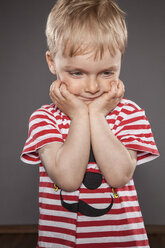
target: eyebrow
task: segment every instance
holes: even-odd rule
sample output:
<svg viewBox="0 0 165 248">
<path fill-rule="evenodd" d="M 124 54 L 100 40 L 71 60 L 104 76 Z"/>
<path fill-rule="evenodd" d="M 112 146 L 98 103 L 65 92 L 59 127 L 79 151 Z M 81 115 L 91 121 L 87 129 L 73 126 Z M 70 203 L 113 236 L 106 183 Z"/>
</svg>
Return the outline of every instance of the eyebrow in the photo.
<svg viewBox="0 0 165 248">
<path fill-rule="evenodd" d="M 65 66 L 64 69 L 67 70 L 82 71 L 86 73 L 87 73 L 89 72 L 83 69 L 83 68 L 71 66 Z M 105 71 L 117 71 L 119 68 L 119 66 L 115 65 L 108 67 L 102 69 L 99 73 Z"/>
</svg>

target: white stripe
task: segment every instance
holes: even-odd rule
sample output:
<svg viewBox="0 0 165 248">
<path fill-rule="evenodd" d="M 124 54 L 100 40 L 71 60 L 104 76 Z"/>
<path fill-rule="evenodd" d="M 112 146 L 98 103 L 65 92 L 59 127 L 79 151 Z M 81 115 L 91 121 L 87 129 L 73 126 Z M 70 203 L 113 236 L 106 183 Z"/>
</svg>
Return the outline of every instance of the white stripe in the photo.
<svg viewBox="0 0 165 248">
<path fill-rule="evenodd" d="M 101 185 L 101 189 L 107 189 L 109 192 L 109 187 L 111 187 L 106 183 L 102 183 Z M 124 186 L 134 186 L 133 182 L 130 181 L 129 183 Z M 86 189 L 85 185 L 83 183 L 81 186 L 81 189 Z M 104 192 L 107 193 L 108 193 L 108 192 Z M 118 189 L 117 190 L 118 192 Z"/>
<path fill-rule="evenodd" d="M 112 195 L 113 197 L 113 193 L 109 192 L 105 193 L 81 193 L 80 198 L 81 199 L 102 199 L 100 198 L 105 199 L 110 199 L 111 197 Z M 130 191 L 118 191 L 116 192 L 120 195 L 118 196 L 121 197 L 128 196 L 126 197 L 136 196 L 136 191 L 134 190 Z"/>
<path fill-rule="evenodd" d="M 111 196 L 113 196 L 113 193 L 109 192 L 105 193 L 81 193 L 79 199 L 111 199 Z M 136 191 L 134 190 L 130 191 L 117 191 L 117 192 L 119 195 L 119 197 L 123 197 L 125 196 L 129 197 L 133 196 L 137 196 Z M 50 193 L 54 195 L 55 193 L 53 188 L 45 187 L 40 187 L 39 190 L 39 192 L 48 193 Z M 75 197 L 79 196 L 79 191 L 75 191 L 75 194 L 71 194 L 64 192 L 62 193 L 63 197 L 64 199 L 64 197 L 69 195 L 70 196 L 77 196 Z M 60 193 L 60 189 L 58 192 L 58 196 Z M 57 195 L 57 192 L 56 193 Z"/>
<path fill-rule="evenodd" d="M 75 242 L 75 236 L 67 234 L 61 233 L 52 232 L 48 231 L 39 231 L 40 233 L 41 238 L 42 236 L 45 237 L 50 237 L 57 238 L 70 241 L 73 242 Z"/>
<path fill-rule="evenodd" d="M 136 211 L 134 212 L 127 212 L 120 214 L 111 214 L 111 211 L 110 213 L 99 217 L 95 217 L 95 220 L 119 220 L 140 217 L 142 216 L 140 211 Z M 40 208 L 40 213 L 45 215 L 54 216 L 59 216 L 63 217 L 76 218 L 77 214 L 76 213 L 61 211 L 50 210 L 42 208 Z M 51 199 L 44 201 L 42 198 L 42 203 L 49 204 L 50 204 L 50 201 L 52 205 L 55 204 L 57 205 L 55 206 L 61 206 L 61 202 L 57 200 L 58 201 L 50 200 Z M 98 209 L 104 208 L 108 207 L 108 204 L 90 204 L 90 206 L 93 206 Z M 91 221 L 91 217 L 83 216 L 79 216 L 80 221 Z"/>
<path fill-rule="evenodd" d="M 97 223 L 96 226 L 86 227 L 78 227 L 77 230 L 78 233 L 87 233 L 98 232 L 102 232 L 119 231 L 124 231 L 131 230 L 136 229 L 134 230 L 143 229 L 144 227 L 144 226 L 143 222 L 139 223 L 135 223 L 120 225 L 114 225 L 99 226 L 99 221 L 97 226 Z"/>
<path fill-rule="evenodd" d="M 127 201 L 129 202 L 125 202 L 117 203 L 113 204 L 113 209 L 120 210 L 118 209 L 122 209 L 128 207 L 139 207 L 138 201 Z M 39 200 L 40 203 L 51 205 L 61 206 L 61 200 L 56 200 L 40 197 Z M 100 208 L 104 208 L 108 207 L 109 204 L 90 204 L 88 205 L 94 206 L 99 209 Z M 66 201 L 70 203 L 76 203 L 73 201 Z"/>
<path fill-rule="evenodd" d="M 148 151 L 148 148 L 153 149 L 155 149 L 155 145 L 149 144 L 147 142 L 147 144 L 143 142 L 141 142 L 138 140 L 139 141 L 135 140 L 130 142 L 128 139 L 128 141 L 126 140 L 127 141 L 122 141 L 122 140 L 121 138 L 121 142 L 125 144 L 126 146 L 128 144 L 133 145 L 137 145 L 137 147 L 140 146 L 146 147 Z M 124 137 L 123 139 L 125 139 Z"/>
<path fill-rule="evenodd" d="M 40 182 L 44 182 L 47 183 L 48 182 L 53 183 L 53 182 L 49 177 L 45 176 L 46 177 L 42 176 L 40 178 Z M 41 189 L 43 188 L 41 187 L 40 187 Z M 43 190 L 42 190 L 43 192 L 45 191 Z M 45 188 L 45 187 L 44 186 L 44 188 Z"/>
<path fill-rule="evenodd" d="M 86 244 L 95 243 L 99 243 L 101 238 L 102 245 L 104 243 L 111 242 L 115 243 L 116 241 L 116 243 L 121 242 L 127 242 L 136 240 L 139 241 L 148 239 L 146 238 L 148 237 L 144 234 L 142 234 L 138 235 L 126 236 L 120 237 L 122 236 L 114 237 L 105 237 L 95 238 L 97 237 L 93 238 L 87 238 L 77 239 L 77 244 L 83 244 L 88 243 Z"/>
<path fill-rule="evenodd" d="M 117 203 L 113 204 L 113 209 L 122 209 L 128 207 L 139 207 L 138 201 L 123 201 L 125 202 Z M 39 202 L 42 203 L 52 205 L 56 204 L 55 205 L 61 206 L 61 200 L 52 199 L 41 197 L 39 197 Z M 108 206 L 109 204 L 110 203 L 102 204 L 104 203 L 100 204 L 96 203 L 97 204 L 88 204 L 92 206 L 94 205 L 97 208 L 104 208 Z M 65 202 L 71 203 L 75 203 L 75 201 L 67 201 Z M 48 190 L 48 192 L 52 193 L 52 192 Z"/>
<path fill-rule="evenodd" d="M 67 128 L 62 128 L 61 131 L 62 129 L 62 134 L 68 134 L 69 129 Z"/>
<path fill-rule="evenodd" d="M 155 141 L 153 139 L 153 137 L 144 137 L 146 136 L 140 137 L 141 136 L 137 137 L 139 136 L 135 136 L 132 134 L 129 134 L 125 135 L 125 136 L 121 138 L 121 140 L 124 139 L 129 139 L 131 135 L 131 139 L 132 137 L 135 141 L 136 140 L 138 139 L 139 141 L 139 139 L 143 141 L 151 142 Z M 131 142 L 132 144 L 132 141 Z"/>
<path fill-rule="evenodd" d="M 53 128 L 55 126 L 57 126 L 57 123 L 56 123 L 54 118 L 51 116 L 47 116 L 46 114 L 44 115 L 42 116 L 44 117 L 39 117 L 39 118 L 37 117 L 34 119 L 30 121 L 29 126 L 29 130 L 33 125 L 37 125 L 36 129 L 37 128 L 40 127 L 45 129 L 46 126 L 51 126 Z M 42 126 L 41 123 L 44 121 L 46 125 Z M 42 114 L 40 113 L 39 113 L 40 115 Z M 38 116 L 38 113 L 37 114 Z"/>
<path fill-rule="evenodd" d="M 148 157 L 144 158 L 140 160 L 138 160 L 137 165 L 139 165 L 153 160 L 157 158 L 159 156 L 155 155 L 151 155 Z M 147 154 L 147 153 L 146 152 L 146 154 Z"/>
<path fill-rule="evenodd" d="M 94 220 L 101 220 L 99 221 L 106 220 L 120 220 L 125 219 L 138 218 L 142 216 L 140 211 L 135 211 L 137 212 L 127 212 L 120 214 L 111 214 L 111 211 L 109 214 L 101 216 L 100 217 L 99 219 L 95 218 Z M 72 219 L 76 219 L 77 217 L 77 213 L 68 212 L 62 211 L 50 210 L 41 208 L 40 213 L 48 216 L 52 216 L 67 217 Z M 91 217 L 93 221 L 93 217 L 81 216 L 79 216 L 79 220 L 82 221 L 91 221 Z M 98 203 L 98 205 L 94 205 L 95 207 L 99 209 L 103 208 L 103 203 L 100 207 Z M 91 203 L 90 206 L 93 206 Z M 87 218 L 88 220 L 85 219 Z M 106 205 L 105 207 L 107 207 Z"/>
<path fill-rule="evenodd" d="M 95 217 L 94 218 L 93 221 L 102 221 L 107 220 L 107 221 L 112 220 L 122 220 L 127 219 L 129 222 L 129 219 L 134 218 L 139 218 L 139 217 L 141 218 L 142 217 L 141 212 L 131 212 L 119 214 L 113 214 L 112 216 L 111 211 L 110 213 L 99 217 Z M 92 217 L 85 216 L 81 215 L 83 216 L 79 216 L 79 220 L 80 222 L 83 221 L 89 221 L 89 222 L 93 220 L 90 219 L 94 217 Z"/>
<path fill-rule="evenodd" d="M 49 138 L 60 138 L 61 140 L 62 136 L 61 134 L 51 133 L 50 134 L 46 134 L 39 137 L 34 141 L 30 141 L 32 142 L 30 144 L 25 146 L 25 149 L 32 148 L 32 151 L 34 151 L 34 147 L 32 147 L 38 144 L 38 143 L 45 140 Z M 46 145 L 50 143 L 52 142 L 47 142 Z"/>
<path fill-rule="evenodd" d="M 49 221 L 40 219 L 39 222 L 40 225 L 45 226 L 56 227 L 63 228 L 71 230 L 75 230 L 75 225 L 70 223 L 63 222 L 53 221 Z"/>
<path fill-rule="evenodd" d="M 138 112 L 134 112 L 130 114 L 125 114 L 126 116 L 125 117 L 127 118 L 124 118 L 124 121 L 128 121 L 134 118 L 137 118 L 142 117 L 142 119 L 138 120 L 140 119 L 136 119 L 132 121 L 132 125 L 134 123 L 143 124 L 147 124 L 148 126 L 149 122 L 148 123 L 147 119 L 144 119 L 144 111 L 140 111 Z M 131 123 L 128 123 L 128 125 L 131 125 Z"/>
<path fill-rule="evenodd" d="M 42 242 L 38 242 L 39 246 L 40 247 L 53 248 L 55 248 L 55 244 L 54 243 Z M 58 248 L 68 248 L 68 246 L 63 245 L 59 244 L 58 243 Z"/>
<path fill-rule="evenodd" d="M 129 128 L 125 130 L 124 130 L 117 134 L 117 136 L 121 136 L 126 135 L 124 136 L 128 135 L 129 132 L 129 136 L 133 135 L 137 135 L 135 134 L 139 135 L 139 130 L 135 128 L 136 129 L 133 129 L 129 130 Z M 140 134 L 150 134 L 151 133 L 150 129 L 140 129 Z M 117 133 L 119 130 L 116 130 Z M 123 136 L 122 138 L 124 138 Z"/>
<path fill-rule="evenodd" d="M 50 210 L 41 208 L 43 209 L 40 211 L 41 214 L 49 216 L 55 216 L 69 218 L 75 220 L 77 217 L 77 213 L 70 212 L 66 211 L 67 212 L 63 211 Z"/>
<path fill-rule="evenodd" d="M 39 203 L 47 204 L 50 205 L 54 205 L 61 206 L 61 200 L 55 200 L 47 198 L 39 197 Z"/>
</svg>

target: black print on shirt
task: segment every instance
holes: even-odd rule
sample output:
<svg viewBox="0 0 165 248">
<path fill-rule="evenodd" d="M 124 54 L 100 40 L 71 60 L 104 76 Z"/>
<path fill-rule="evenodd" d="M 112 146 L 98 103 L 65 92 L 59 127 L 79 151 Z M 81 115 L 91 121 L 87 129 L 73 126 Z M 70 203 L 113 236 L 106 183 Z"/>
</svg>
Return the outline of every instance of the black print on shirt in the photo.
<svg viewBox="0 0 165 248">
<path fill-rule="evenodd" d="M 110 204 L 107 208 L 103 209 L 98 209 L 91 206 L 85 202 L 81 200 L 80 199 L 78 203 L 68 203 L 64 201 L 62 194 L 62 190 L 61 189 L 60 194 L 62 206 L 66 209 L 71 212 L 78 213 L 78 212 L 82 214 L 83 215 L 91 217 L 98 217 L 108 213 L 112 207 L 113 205 L 113 198 L 110 194 L 111 197 L 111 201 Z M 99 173 L 90 172 L 86 172 L 84 178 L 83 183 L 87 189 L 94 190 L 96 189 L 101 185 L 102 181 L 102 175 Z M 89 162 L 95 162 L 95 161 L 92 149 L 91 148 L 90 158 Z"/>
</svg>

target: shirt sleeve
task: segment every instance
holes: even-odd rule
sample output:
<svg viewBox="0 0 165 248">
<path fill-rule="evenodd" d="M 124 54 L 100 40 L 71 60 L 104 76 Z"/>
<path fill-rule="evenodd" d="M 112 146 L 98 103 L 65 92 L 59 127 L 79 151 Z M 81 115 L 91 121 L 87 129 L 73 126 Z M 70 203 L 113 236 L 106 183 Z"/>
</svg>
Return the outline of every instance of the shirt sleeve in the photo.
<svg viewBox="0 0 165 248">
<path fill-rule="evenodd" d="M 31 164 L 37 164 L 41 162 L 40 158 L 38 154 L 38 149 L 49 143 L 54 142 L 63 142 L 62 135 L 60 131 L 56 122 L 55 116 L 50 112 L 44 109 L 39 109 L 32 114 L 29 120 L 29 128 L 28 137 L 25 143 L 21 156 L 21 160 L 26 163 Z"/>
<path fill-rule="evenodd" d="M 126 115 L 126 117 L 122 120 L 117 128 L 116 133 L 117 138 L 124 144 L 127 149 L 137 150 L 137 165 L 150 161 L 158 157 L 159 155 L 158 149 L 157 149 L 153 135 L 150 124 L 145 114 L 145 110 L 139 109 L 141 110 L 136 110 Z"/>
</svg>

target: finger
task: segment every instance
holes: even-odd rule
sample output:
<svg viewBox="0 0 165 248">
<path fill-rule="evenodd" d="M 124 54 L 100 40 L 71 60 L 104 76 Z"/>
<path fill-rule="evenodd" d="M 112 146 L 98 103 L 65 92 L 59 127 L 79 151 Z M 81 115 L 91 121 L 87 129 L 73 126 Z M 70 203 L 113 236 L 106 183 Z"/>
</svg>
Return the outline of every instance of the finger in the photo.
<svg viewBox="0 0 165 248">
<path fill-rule="evenodd" d="M 54 84 L 57 82 L 55 81 L 50 85 L 49 92 L 52 92 L 54 87 Z"/>
<path fill-rule="evenodd" d="M 117 81 L 112 81 L 111 84 L 111 89 L 109 93 L 109 97 L 114 98 L 116 97 L 117 91 Z"/>
<path fill-rule="evenodd" d="M 53 87 L 53 89 L 52 93 L 55 98 L 59 101 L 64 101 L 65 100 L 61 93 L 61 88 L 62 82 L 59 80 L 57 80 Z"/>
<path fill-rule="evenodd" d="M 56 85 L 58 85 L 60 82 L 57 80 L 55 80 L 50 86 L 50 92 L 53 93 L 55 89 Z"/>
<path fill-rule="evenodd" d="M 60 95 L 59 89 L 61 82 L 58 80 L 55 81 L 51 84 L 50 89 L 49 95 L 51 99 L 55 105 L 59 105 L 59 104 L 62 100 L 61 93 Z"/>
<path fill-rule="evenodd" d="M 124 86 L 123 82 L 119 79 L 117 83 L 117 85 L 118 89 L 123 88 L 124 88 Z"/>
<path fill-rule="evenodd" d="M 54 93 L 54 89 L 56 81 L 55 81 L 50 85 L 49 94 L 50 98 L 54 101 L 55 94 Z"/>
<path fill-rule="evenodd" d="M 63 82 L 60 87 L 60 92 L 63 97 L 64 99 L 65 97 L 65 99 L 69 97 L 69 91 L 68 91 L 66 86 Z"/>
<path fill-rule="evenodd" d="M 120 80 L 118 81 L 118 85 L 117 90 L 118 88 L 117 92 L 117 96 L 118 98 L 122 98 L 124 95 L 125 91 L 125 87 L 122 81 Z"/>
<path fill-rule="evenodd" d="M 69 92 L 68 88 L 67 90 L 67 85 L 64 83 L 62 83 L 60 89 L 60 91 L 62 95 L 66 100 L 71 101 L 75 99 L 77 99 L 75 95 Z"/>
</svg>

